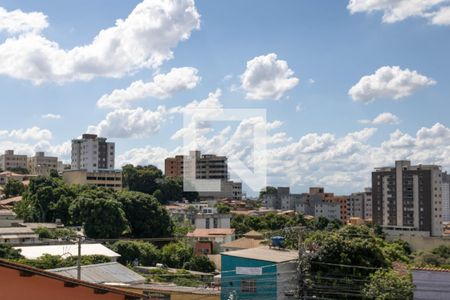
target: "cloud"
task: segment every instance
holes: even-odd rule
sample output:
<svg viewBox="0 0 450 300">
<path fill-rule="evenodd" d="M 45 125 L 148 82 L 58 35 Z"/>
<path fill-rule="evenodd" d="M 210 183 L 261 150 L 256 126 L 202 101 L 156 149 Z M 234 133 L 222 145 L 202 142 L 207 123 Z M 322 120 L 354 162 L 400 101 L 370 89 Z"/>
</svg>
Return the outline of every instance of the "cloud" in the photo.
<svg viewBox="0 0 450 300">
<path fill-rule="evenodd" d="M 62 49 L 57 42 L 48 40 L 37 31 L 10 37 L 0 44 L 0 73 L 18 79 L 31 80 L 35 85 L 47 81 L 55 81 L 59 83 L 78 80 L 89 80 L 98 76 L 118 78 L 145 68 L 157 68 L 165 61 L 173 58 L 172 48 L 176 47 L 179 42 L 188 39 L 192 31 L 200 27 L 200 16 L 197 11 L 193 0 L 145 0 L 136 6 L 126 19 L 118 19 L 114 26 L 101 30 L 94 38 L 90 44 L 75 47 L 69 50 Z"/>
<path fill-rule="evenodd" d="M 411 71 L 408 69 L 401 70 L 399 66 L 383 66 L 377 70 L 374 74 L 364 76 L 349 90 L 348 94 L 354 101 L 359 102 L 368 103 L 373 101 L 378 98 L 391 98 L 396 100 L 404 97 L 409 96 L 419 89 L 428 86 L 436 84 L 434 80 L 418 73 L 417 71 Z"/>
<path fill-rule="evenodd" d="M 161 147 L 153 147 L 148 146 L 141 148 L 135 148 L 127 151 L 117 157 L 117 166 L 122 166 L 126 164 L 141 165 L 154 165 L 163 170 L 164 168 L 164 160 L 165 158 L 175 154 L 178 152 L 170 151 Z"/>
<path fill-rule="evenodd" d="M 47 17 L 43 13 L 39 12 L 34 12 L 26 13 L 20 10 L 8 11 L 1 7 L 0 8 L 0 31 L 5 31 L 9 34 L 30 33 L 39 33 L 48 26 Z"/>
<path fill-rule="evenodd" d="M 41 118 L 46 119 L 57 120 L 62 119 L 62 116 L 58 114 L 54 114 L 50 113 L 48 114 L 42 115 Z"/>
<path fill-rule="evenodd" d="M 264 123 L 263 119 L 253 118 L 241 122 L 233 128 L 228 127 L 218 132 L 198 137 L 197 143 L 204 153 L 214 153 L 242 159 L 247 165 L 258 164 L 262 158 L 267 158 L 268 184 L 276 186 L 290 186 L 299 190 L 306 190 L 310 186 L 323 185 L 330 191 L 340 191 L 346 193 L 360 191 L 371 184 L 371 173 L 375 167 L 394 165 L 394 160 L 405 159 L 410 160 L 415 164 L 435 164 L 442 165 L 444 170 L 450 168 L 450 128 L 440 123 L 418 129 L 415 134 L 407 134 L 397 129 L 392 132 L 386 140 L 373 144 L 371 139 L 378 129 L 370 127 L 340 135 L 327 132 L 320 133 L 314 132 L 306 134 L 297 139 L 290 137 L 285 133 L 277 131 L 280 126 L 271 126 L 265 141 L 267 148 L 266 152 L 255 155 L 251 150 L 253 146 L 252 135 L 252 126 L 265 126 L 276 121 Z M 129 150 L 120 160 L 124 162 L 152 163 L 162 167 L 165 157 L 172 155 L 185 153 L 192 149 L 189 144 L 184 147 L 170 150 L 159 147 L 146 147 Z"/>
<path fill-rule="evenodd" d="M 433 12 L 435 13 L 430 14 L 430 19 L 432 24 L 439 25 L 450 25 L 450 7 L 443 7 L 439 11 Z"/>
<path fill-rule="evenodd" d="M 385 23 L 393 23 L 401 21 L 411 17 L 421 17 L 433 20 L 433 18 L 441 6 L 442 4 L 449 3 L 449 0 L 369 0 L 371 1 L 363 0 L 350 0 L 347 7 L 351 14 L 360 13 L 370 13 L 379 11 L 383 13 L 382 21 Z M 433 21 L 431 22 L 434 24 L 438 24 Z M 441 24 L 445 26 L 449 24 Z"/>
<path fill-rule="evenodd" d="M 98 123 L 97 125 L 88 126 L 88 132 L 112 138 L 144 138 L 153 135 L 159 131 L 166 118 L 166 111 L 164 107 L 160 106 L 156 111 L 146 110 L 140 107 L 133 109 L 118 109 L 111 112 L 106 115 L 105 119 Z"/>
<path fill-rule="evenodd" d="M 316 81 L 314 79 L 310 78 L 309 80 L 308 78 L 308 83 L 312 85 L 316 83 Z"/>
<path fill-rule="evenodd" d="M 298 104 L 297 104 L 295 108 L 296 112 L 301 112 L 303 109 L 302 104 L 300 103 Z"/>
<path fill-rule="evenodd" d="M 256 100 L 272 99 L 279 100 L 284 94 L 284 93 L 293 88 L 299 83 L 299 79 L 293 76 L 294 72 L 289 68 L 287 62 L 283 60 L 278 60 L 276 53 L 269 53 L 271 54 L 256 57 L 247 62 L 247 66 L 245 71 L 241 76 L 241 88 L 245 91 L 247 99 Z"/>
<path fill-rule="evenodd" d="M 24 129 L 14 129 L 9 131 L 7 130 L 0 130 L 0 138 L 4 139 L 8 138 L 12 138 L 12 139 L 24 141 L 27 140 L 48 140 L 52 139 L 52 133 L 47 129 L 42 129 L 36 126 L 33 127 Z"/>
<path fill-rule="evenodd" d="M 389 112 L 383 112 L 385 113 L 381 113 L 372 120 L 360 120 L 359 122 L 363 124 L 381 125 L 382 124 L 396 124 L 400 123 L 400 119 L 395 115 Z"/>
<path fill-rule="evenodd" d="M 136 100 L 142 99 L 150 97 L 161 99 L 165 99 L 170 97 L 180 91 L 194 88 L 200 80 L 197 68 L 184 67 L 182 68 L 172 68 L 170 72 L 156 75 L 151 82 L 147 82 L 145 83 L 141 80 L 133 82 L 130 86 L 125 89 L 117 89 L 110 93 L 102 96 L 97 102 L 97 106 L 101 108 L 122 108 L 129 107 L 130 103 Z"/>
</svg>

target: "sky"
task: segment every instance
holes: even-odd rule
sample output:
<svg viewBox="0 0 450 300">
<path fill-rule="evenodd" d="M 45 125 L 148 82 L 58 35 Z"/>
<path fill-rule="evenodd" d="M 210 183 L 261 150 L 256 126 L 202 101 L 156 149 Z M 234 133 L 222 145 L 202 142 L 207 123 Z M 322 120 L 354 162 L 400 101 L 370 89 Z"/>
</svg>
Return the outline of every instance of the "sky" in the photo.
<svg viewBox="0 0 450 300">
<path fill-rule="evenodd" d="M 140 1 L 98 0 L 60 1 L 0 0 L 0 86 L 1 94 L 0 151 L 13 148 L 16 152 L 30 155 L 39 150 L 70 161 L 70 141 L 86 132 L 99 134 L 116 143 L 116 167 L 129 163 L 162 167 L 165 157 L 193 150 L 194 146 L 183 139 L 192 128 L 182 123 L 186 113 L 193 110 L 255 109 L 264 110 L 266 118 L 254 117 L 239 121 L 203 122 L 198 129 L 197 148 L 204 152 L 220 154 L 242 160 L 252 170 L 263 164 L 267 166 L 267 185 L 288 186 L 295 192 L 306 191 L 309 186 L 324 186 L 326 190 L 341 194 L 362 191 L 365 186 L 369 186 L 373 167 L 393 165 L 396 159 L 409 159 L 415 164 L 438 164 L 450 170 L 450 83 L 450 0 L 335 0 L 288 0 L 284 1 L 260 0 L 196 0 L 148 0 Z M 253 139 L 254 128 L 265 128 L 265 140 Z M 263 144 L 266 151 L 255 151 L 255 143 Z M 246 181 L 232 170 L 232 179 Z M 247 187 L 247 194 L 256 193 Z"/>
</svg>

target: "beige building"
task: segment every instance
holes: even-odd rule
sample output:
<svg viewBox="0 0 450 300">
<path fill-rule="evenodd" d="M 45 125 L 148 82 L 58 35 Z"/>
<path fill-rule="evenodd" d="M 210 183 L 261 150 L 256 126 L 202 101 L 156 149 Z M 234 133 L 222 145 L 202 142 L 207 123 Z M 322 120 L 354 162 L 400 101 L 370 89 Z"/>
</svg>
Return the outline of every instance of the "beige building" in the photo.
<svg viewBox="0 0 450 300">
<path fill-rule="evenodd" d="M 111 188 L 115 190 L 122 190 L 122 172 L 119 170 L 107 170 L 101 171 L 89 172 L 85 170 L 68 170 L 63 172 L 63 180 L 68 184 L 93 185 L 99 187 Z"/>
<path fill-rule="evenodd" d="M 29 157 L 28 160 L 28 169 L 31 175 L 32 174 L 36 175 L 47 176 L 51 174 L 49 173 L 53 170 L 57 171 L 58 169 L 58 158 L 56 157 L 45 156 L 45 152 L 36 152 L 35 156 Z"/>
<path fill-rule="evenodd" d="M 0 155 L 0 169 L 4 170 L 9 170 L 17 168 L 22 168 L 26 169 L 27 167 L 27 156 L 25 155 L 18 155 L 14 153 L 14 150 L 6 150 L 4 154 Z"/>
</svg>

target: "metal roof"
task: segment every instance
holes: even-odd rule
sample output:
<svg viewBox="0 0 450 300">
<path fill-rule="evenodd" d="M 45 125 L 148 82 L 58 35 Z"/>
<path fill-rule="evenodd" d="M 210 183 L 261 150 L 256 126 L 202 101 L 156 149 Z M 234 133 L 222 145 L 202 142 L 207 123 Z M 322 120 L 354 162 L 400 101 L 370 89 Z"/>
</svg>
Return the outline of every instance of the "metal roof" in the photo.
<svg viewBox="0 0 450 300">
<path fill-rule="evenodd" d="M 284 249 L 277 249 L 266 247 L 260 247 L 241 250 L 234 251 L 222 252 L 221 255 L 224 255 L 238 257 L 251 259 L 265 261 L 278 263 L 290 261 L 298 259 L 298 252 Z"/>
<path fill-rule="evenodd" d="M 78 246 L 75 244 L 64 244 L 62 245 L 49 245 L 31 246 L 13 247 L 16 249 L 20 249 L 22 255 L 28 259 L 36 259 L 40 257 L 45 254 L 58 255 L 63 257 L 74 256 L 78 256 Z M 102 244 L 97 243 L 95 244 L 81 244 L 81 255 L 103 255 L 112 258 L 116 258 L 121 256 L 117 253 L 102 245 Z"/>
<path fill-rule="evenodd" d="M 81 266 L 81 280 L 93 283 L 97 283 L 99 284 L 106 283 L 110 284 L 114 283 L 129 284 L 141 284 L 145 283 L 146 279 L 142 276 L 117 262 L 111 262 L 109 263 L 105 263 Z M 74 267 L 70 267 L 54 269 L 47 270 L 47 271 L 68 277 L 73 278 L 77 278 L 77 268 L 75 265 Z"/>
</svg>

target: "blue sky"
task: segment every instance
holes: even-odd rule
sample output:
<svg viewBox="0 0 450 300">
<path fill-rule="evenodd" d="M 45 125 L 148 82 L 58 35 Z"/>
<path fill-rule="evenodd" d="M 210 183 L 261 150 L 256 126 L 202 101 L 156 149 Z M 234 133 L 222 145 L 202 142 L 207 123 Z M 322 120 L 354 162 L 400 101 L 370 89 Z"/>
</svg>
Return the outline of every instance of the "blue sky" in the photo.
<svg viewBox="0 0 450 300">
<path fill-rule="evenodd" d="M 3 113 L 0 128 L 0 151 L 11 148 L 29 154 L 38 149 L 69 159 L 68 141 L 89 130 L 103 134 L 116 143 L 118 155 L 117 164 L 128 162 L 143 164 L 152 163 L 162 167 L 163 156 L 185 151 L 180 140 L 170 139 L 182 126 L 182 114 L 170 112 L 176 107 L 180 109 L 195 100 L 202 101 L 220 88 L 220 93 L 208 99 L 224 108 L 267 108 L 267 122 L 280 122 L 276 129 L 269 131 L 269 136 L 277 135 L 278 142 L 268 145 L 268 183 L 276 185 L 288 185 L 301 192 L 311 185 L 322 185 L 338 194 L 360 190 L 369 183 L 371 168 L 393 163 L 394 159 L 411 159 L 415 163 L 436 163 L 450 168 L 449 94 L 450 62 L 450 26 L 449 0 L 435 1 L 423 0 L 421 5 L 411 8 L 406 0 L 387 5 L 382 1 L 325 1 L 237 1 L 106 1 L 1 1 L 0 28 L 0 87 L 2 91 Z M 96 101 L 118 89 L 125 89 L 136 81 L 151 82 L 154 76 L 168 74 L 172 68 L 194 68 L 197 78 L 193 78 L 189 86 L 180 86 L 162 96 L 149 95 L 120 107 L 99 107 Z M 114 27 L 117 19 L 125 19 L 139 7 L 147 9 L 126 24 L 127 29 L 116 35 L 127 54 L 138 56 L 134 46 L 139 44 L 146 59 L 119 62 L 125 55 L 113 56 L 111 39 L 106 38 L 100 42 L 108 47 L 99 59 L 93 49 L 80 51 L 79 56 L 70 55 L 70 50 L 78 46 L 90 45 L 101 30 Z M 249 90 L 260 95 L 261 78 L 281 86 L 278 94 L 249 99 Z M 155 20 L 165 21 L 151 32 L 139 27 L 139 20 Z M 271 64 L 258 75 L 259 69 L 249 70 L 247 63 L 252 61 L 256 65 L 264 62 Z M 205 151 L 220 152 L 224 145 L 205 143 Z M 10 16 L 19 16 L 29 27 L 18 31 L 17 19 Z M 162 60 L 150 66 L 144 61 L 155 58 L 156 48 Z M 36 36 L 57 44 L 57 50 L 45 46 Z M 208 141 L 224 127 L 216 126 L 214 132 L 206 134 Z M 245 87 L 242 80 L 246 73 L 253 85 Z M 349 90 L 355 86 L 359 96 L 349 95 Z M 80 78 L 79 70 L 89 70 L 85 78 Z M 287 69 L 276 69 L 281 61 L 285 62 Z M 238 143 L 230 152 L 248 146 Z M 186 8 L 196 10 L 199 14 L 184 12 Z M 165 17 L 157 14 L 157 8 L 166 12 Z M 370 75 L 364 87 L 360 80 Z M 49 113 L 61 118 L 44 118 Z M 119 127 L 127 127 L 126 133 L 120 133 Z M 115 117 L 106 122 L 108 115 L 115 113 Z M 128 36 L 134 29 L 140 34 Z M 383 114 L 376 122 L 368 122 Z"/>
</svg>

